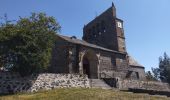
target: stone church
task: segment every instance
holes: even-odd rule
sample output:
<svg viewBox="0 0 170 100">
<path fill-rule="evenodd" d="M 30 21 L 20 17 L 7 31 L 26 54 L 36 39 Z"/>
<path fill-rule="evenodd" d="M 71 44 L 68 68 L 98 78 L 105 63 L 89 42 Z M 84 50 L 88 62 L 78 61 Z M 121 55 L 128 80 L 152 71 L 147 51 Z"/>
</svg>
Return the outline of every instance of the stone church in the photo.
<svg viewBox="0 0 170 100">
<path fill-rule="evenodd" d="M 158 95 L 165 95 L 170 97 L 170 87 L 168 83 L 157 82 L 153 81 L 148 81 L 145 76 L 144 67 L 131 57 L 127 52 L 125 42 L 125 38 L 123 24 L 123 20 L 117 18 L 116 13 L 116 9 L 113 3 L 112 6 L 103 13 L 83 27 L 83 36 L 82 40 L 78 39 L 74 36 L 70 37 L 56 34 L 56 40 L 55 45 L 52 52 L 51 64 L 47 73 L 41 73 L 33 75 L 26 77 L 21 77 L 18 73 L 14 73 L 2 71 L 0 71 L 0 94 L 6 94 L 22 92 L 35 92 L 41 90 L 50 90 L 56 88 L 68 88 L 72 87 L 95 88 L 112 89 L 127 90 L 131 92 L 155 94 Z"/>
<path fill-rule="evenodd" d="M 55 73 L 69 73 L 86 74 L 91 79 L 115 78 L 127 79 L 136 80 L 145 80 L 145 72 L 144 70 L 145 68 L 132 58 L 127 52 L 126 48 L 124 31 L 123 24 L 123 20 L 117 18 L 116 13 L 116 9 L 114 5 L 113 3 L 112 6 L 100 15 L 83 27 L 83 35 L 82 40 L 78 39 L 74 36 L 70 37 L 57 34 L 56 37 L 55 47 L 54 47 L 52 56 L 51 65 L 49 71 Z"/>
</svg>

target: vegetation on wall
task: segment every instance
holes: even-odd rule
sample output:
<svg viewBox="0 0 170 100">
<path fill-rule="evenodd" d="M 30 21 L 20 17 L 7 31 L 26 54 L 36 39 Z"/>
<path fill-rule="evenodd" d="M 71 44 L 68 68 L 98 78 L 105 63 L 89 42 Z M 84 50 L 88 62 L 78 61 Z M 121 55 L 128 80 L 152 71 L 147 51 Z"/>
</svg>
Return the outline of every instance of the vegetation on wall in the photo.
<svg viewBox="0 0 170 100">
<path fill-rule="evenodd" d="M 55 34 L 59 32 L 61 27 L 60 26 L 53 17 L 50 17 L 43 13 L 32 13 L 30 17 L 20 17 L 17 21 L 13 22 L 9 21 L 6 17 L 4 22 L 4 20 L 2 21 L 1 19 L 0 32 L 0 67 L 2 67 L 6 69 L 7 70 L 19 72 L 22 76 L 26 76 L 31 74 L 34 73 L 41 72 L 46 70 L 50 63 L 52 49 L 54 44 L 55 36 Z"/>
</svg>

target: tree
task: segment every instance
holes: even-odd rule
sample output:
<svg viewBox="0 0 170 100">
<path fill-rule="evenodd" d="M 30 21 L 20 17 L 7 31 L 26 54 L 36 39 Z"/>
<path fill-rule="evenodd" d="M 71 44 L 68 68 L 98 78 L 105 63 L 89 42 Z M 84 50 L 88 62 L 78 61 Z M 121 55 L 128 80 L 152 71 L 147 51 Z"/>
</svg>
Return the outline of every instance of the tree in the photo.
<svg viewBox="0 0 170 100">
<path fill-rule="evenodd" d="M 160 69 L 158 68 L 152 68 L 153 76 L 156 80 L 160 80 Z"/>
<path fill-rule="evenodd" d="M 153 71 L 155 76 L 159 77 L 159 78 L 161 81 L 170 83 L 170 60 L 169 56 L 165 53 L 164 52 L 164 56 L 159 58 L 159 68 L 157 68 L 153 69 Z"/>
<path fill-rule="evenodd" d="M 164 57 L 160 57 L 159 60 L 159 64 L 160 74 L 160 78 L 162 81 L 170 83 L 170 59 L 166 53 L 164 53 Z"/>
<path fill-rule="evenodd" d="M 55 38 L 55 34 L 60 31 L 60 25 L 56 22 L 54 18 L 46 16 L 46 14 L 42 13 L 32 13 L 30 17 L 26 17 L 24 18 L 20 17 L 19 20 L 15 23 L 8 22 L 4 23 L 1 24 L 0 29 L 0 49 L 1 47 L 0 54 L 0 62 L 2 66 L 9 70 L 16 71 L 20 73 L 23 76 L 29 75 L 33 73 L 43 72 L 43 71 L 47 70 L 50 63 L 52 49 L 54 45 Z"/>
<path fill-rule="evenodd" d="M 151 72 L 152 71 L 147 71 L 146 74 L 146 79 L 149 81 L 157 81 L 157 80 L 153 75 Z"/>
</svg>

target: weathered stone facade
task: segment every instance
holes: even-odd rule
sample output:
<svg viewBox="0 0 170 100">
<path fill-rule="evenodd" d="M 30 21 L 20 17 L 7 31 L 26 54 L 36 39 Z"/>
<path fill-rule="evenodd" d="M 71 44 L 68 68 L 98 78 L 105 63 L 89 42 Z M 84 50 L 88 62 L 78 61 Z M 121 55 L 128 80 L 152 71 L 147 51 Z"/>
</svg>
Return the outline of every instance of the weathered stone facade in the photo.
<svg viewBox="0 0 170 100">
<path fill-rule="evenodd" d="M 76 37 L 70 37 L 59 35 L 56 36 L 56 42 L 55 47 L 53 50 L 53 56 L 51 61 L 51 65 L 50 72 L 63 73 L 72 73 L 87 74 L 89 78 L 104 78 L 110 77 L 114 78 L 118 77 L 124 79 L 146 80 L 145 79 L 145 74 L 144 69 L 145 68 L 140 65 L 133 59 L 129 56 L 126 50 L 124 32 L 123 26 L 123 22 L 122 20 L 117 18 L 116 15 L 116 9 L 114 5 L 112 5 L 109 9 L 99 16 L 98 16 L 92 21 L 88 24 L 84 26 L 83 40 L 76 39 Z"/>
</svg>

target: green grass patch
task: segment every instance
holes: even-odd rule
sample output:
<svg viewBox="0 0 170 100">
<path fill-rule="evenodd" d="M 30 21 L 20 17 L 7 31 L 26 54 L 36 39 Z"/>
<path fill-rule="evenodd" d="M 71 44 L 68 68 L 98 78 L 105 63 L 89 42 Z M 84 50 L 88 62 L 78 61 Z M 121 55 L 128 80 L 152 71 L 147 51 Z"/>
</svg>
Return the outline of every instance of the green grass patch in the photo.
<svg viewBox="0 0 170 100">
<path fill-rule="evenodd" d="M 0 99 L 1 100 L 170 100 L 170 98 L 169 98 L 162 96 L 153 96 L 145 94 L 135 94 L 127 92 L 116 91 L 112 90 L 94 89 L 76 88 L 65 89 L 67 88 L 63 89 L 57 89 L 49 91 L 43 91 L 35 93 L 18 94 L 5 96 L 1 96 Z"/>
</svg>

